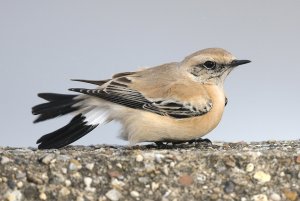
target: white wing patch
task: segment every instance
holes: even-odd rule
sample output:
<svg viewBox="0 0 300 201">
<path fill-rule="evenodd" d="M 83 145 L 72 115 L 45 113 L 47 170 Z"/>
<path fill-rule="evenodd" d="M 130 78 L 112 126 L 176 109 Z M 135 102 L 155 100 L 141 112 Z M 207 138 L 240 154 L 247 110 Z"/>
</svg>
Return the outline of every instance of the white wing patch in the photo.
<svg viewBox="0 0 300 201">
<path fill-rule="evenodd" d="M 109 113 L 106 109 L 95 107 L 95 108 L 88 110 L 85 112 L 83 112 L 83 116 L 87 117 L 86 118 L 85 121 L 87 125 L 96 125 L 108 123 L 110 121 L 109 118 Z"/>
</svg>

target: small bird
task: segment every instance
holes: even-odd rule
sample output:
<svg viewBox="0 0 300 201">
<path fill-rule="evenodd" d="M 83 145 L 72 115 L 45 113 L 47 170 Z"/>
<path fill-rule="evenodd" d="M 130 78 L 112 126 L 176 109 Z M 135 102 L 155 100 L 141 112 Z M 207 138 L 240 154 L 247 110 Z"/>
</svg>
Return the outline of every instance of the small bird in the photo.
<svg viewBox="0 0 300 201">
<path fill-rule="evenodd" d="M 43 149 L 60 148 L 72 143 L 87 134 L 99 125 L 115 120 L 122 124 L 121 138 L 133 144 L 141 142 L 185 142 L 200 138 L 214 129 L 220 121 L 227 101 L 223 90 L 224 81 L 228 74 L 236 67 L 251 62 L 247 60 L 238 60 L 229 52 L 220 48 L 208 48 L 196 52 L 186 57 L 180 62 L 168 63 L 134 72 L 124 72 L 113 75 L 111 79 L 97 81 L 77 79 L 73 80 L 98 85 L 95 89 L 74 88 L 68 90 L 80 93 L 76 95 L 50 93 L 38 93 L 39 97 L 47 101 L 32 108 L 32 113 L 38 116 L 34 123 L 58 117 L 70 113 L 75 117 L 64 127 L 43 136 L 37 140 L 38 148 Z"/>
</svg>

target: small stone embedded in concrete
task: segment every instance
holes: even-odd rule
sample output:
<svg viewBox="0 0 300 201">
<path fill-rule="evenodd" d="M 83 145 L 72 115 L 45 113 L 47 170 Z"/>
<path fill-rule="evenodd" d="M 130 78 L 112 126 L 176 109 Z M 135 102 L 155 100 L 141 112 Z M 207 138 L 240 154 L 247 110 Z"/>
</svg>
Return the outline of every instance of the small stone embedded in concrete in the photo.
<svg viewBox="0 0 300 201">
<path fill-rule="evenodd" d="M 281 196 L 280 195 L 276 193 L 272 193 L 270 196 L 270 201 L 281 201 Z"/>
<path fill-rule="evenodd" d="M 164 161 L 161 161 L 165 158 L 164 155 L 160 154 L 155 154 L 155 160 L 157 163 L 161 163 Z"/>
<path fill-rule="evenodd" d="M 91 180 L 93 179 L 89 177 L 85 177 L 84 180 L 85 185 L 89 187 L 91 185 L 93 180 Z"/>
<path fill-rule="evenodd" d="M 67 168 L 63 167 L 62 169 L 61 167 L 61 170 L 63 174 L 67 174 L 68 172 Z"/>
<path fill-rule="evenodd" d="M 234 192 L 235 185 L 234 184 L 232 181 L 227 181 L 226 183 L 225 181 L 224 192 L 226 193 L 230 193 Z"/>
<path fill-rule="evenodd" d="M 178 181 L 181 185 L 188 186 L 192 184 L 193 184 L 193 178 L 189 175 L 185 175 L 187 174 L 180 176 Z"/>
<path fill-rule="evenodd" d="M 85 201 L 85 200 L 82 196 L 78 196 L 76 199 L 76 201 Z"/>
<path fill-rule="evenodd" d="M 4 156 L 2 156 L 1 159 L 1 164 L 3 165 L 10 162 L 11 161 L 8 157 Z"/>
<path fill-rule="evenodd" d="M 212 189 L 214 193 L 220 194 L 222 192 L 220 188 L 219 187 L 215 187 Z"/>
<path fill-rule="evenodd" d="M 94 167 L 94 163 L 88 163 L 88 165 L 87 163 L 85 167 L 89 170 L 92 171 Z"/>
<path fill-rule="evenodd" d="M 286 174 L 282 171 L 283 172 L 280 172 L 279 176 L 284 177 L 285 175 Z"/>
<path fill-rule="evenodd" d="M 71 177 L 73 179 L 77 180 L 77 181 L 82 179 L 82 177 L 80 173 L 78 172 L 76 172 L 72 174 Z"/>
<path fill-rule="evenodd" d="M 108 175 L 113 178 L 118 178 L 122 176 L 120 172 L 118 171 L 108 171 Z"/>
<path fill-rule="evenodd" d="M 43 184 L 43 180 L 37 175 L 31 172 L 27 172 L 27 181 L 33 183 L 34 183 L 38 185 L 39 185 Z"/>
<path fill-rule="evenodd" d="M 116 166 L 121 169 L 123 168 L 122 164 L 121 163 L 117 163 Z"/>
<path fill-rule="evenodd" d="M 223 160 L 224 160 L 225 165 L 229 167 L 235 167 L 236 165 L 236 161 L 233 156 L 225 156 Z"/>
<path fill-rule="evenodd" d="M 152 182 L 151 185 L 151 190 L 154 191 L 155 191 L 159 188 L 160 184 L 155 182 Z"/>
<path fill-rule="evenodd" d="M 139 197 L 139 193 L 136 191 L 131 191 L 130 194 L 132 197 L 137 198 Z"/>
<path fill-rule="evenodd" d="M 167 177 L 169 174 L 169 170 L 167 165 L 164 165 L 163 168 L 163 172 Z"/>
<path fill-rule="evenodd" d="M 268 199 L 266 195 L 264 194 L 256 194 L 258 195 L 254 195 L 251 200 L 256 201 L 268 201 Z"/>
<path fill-rule="evenodd" d="M 215 194 L 211 194 L 210 197 L 211 200 L 217 200 L 219 197 L 219 195 Z"/>
<path fill-rule="evenodd" d="M 40 160 L 41 162 L 45 164 L 49 164 L 55 157 L 55 154 L 51 153 L 50 154 L 46 154 L 41 157 Z"/>
<path fill-rule="evenodd" d="M 40 192 L 39 198 L 42 200 L 47 200 L 47 196 L 43 191 L 41 194 Z"/>
<path fill-rule="evenodd" d="M 106 193 L 105 196 L 112 201 L 117 201 L 121 199 L 122 197 L 122 195 L 118 190 L 112 189 Z"/>
<path fill-rule="evenodd" d="M 51 182 L 51 183 L 55 184 L 59 184 L 64 182 L 65 180 L 65 179 L 64 175 L 58 172 L 54 172 L 53 170 L 51 177 L 52 177 Z"/>
<path fill-rule="evenodd" d="M 5 196 L 4 196 L 7 201 L 21 201 L 23 200 L 23 196 L 21 192 L 18 190 L 12 190 L 14 191 L 10 191 L 5 194 Z"/>
<path fill-rule="evenodd" d="M 23 187 L 23 182 L 21 181 L 20 180 L 17 184 L 17 186 L 19 189 Z"/>
<path fill-rule="evenodd" d="M 269 174 L 262 171 L 257 171 L 256 173 L 255 171 L 254 177 L 255 179 L 262 183 L 269 182 L 271 180 L 271 176 Z"/>
<path fill-rule="evenodd" d="M 69 161 L 71 157 L 68 155 L 58 155 L 56 158 L 57 160 L 61 162 L 65 162 Z"/>
<path fill-rule="evenodd" d="M 154 164 L 151 164 L 145 163 L 145 167 L 144 167 L 146 172 L 149 173 L 155 172 L 155 168 L 156 169 Z"/>
<path fill-rule="evenodd" d="M 6 177 L 2 177 L 2 182 L 7 182 L 7 178 Z"/>
<path fill-rule="evenodd" d="M 3 197 L 5 197 L 5 201 L 16 201 L 17 200 L 15 195 L 10 193 L 8 193 Z"/>
<path fill-rule="evenodd" d="M 14 188 L 15 190 L 16 184 L 13 180 L 9 179 L 7 182 L 8 187 L 13 190 Z"/>
<path fill-rule="evenodd" d="M 206 175 L 202 174 L 198 174 L 196 178 L 199 183 L 201 184 L 205 183 L 206 179 L 207 179 Z"/>
<path fill-rule="evenodd" d="M 162 201 L 168 201 L 167 197 L 172 193 L 170 192 L 172 191 L 168 190 L 164 193 Z"/>
<path fill-rule="evenodd" d="M 121 181 L 117 180 L 119 179 L 113 178 L 111 182 L 111 186 L 117 189 L 123 189 L 123 188 L 125 185 L 125 183 Z"/>
<path fill-rule="evenodd" d="M 252 172 L 254 169 L 254 164 L 253 163 L 249 163 L 248 165 L 247 163 L 246 170 L 248 172 Z"/>
<path fill-rule="evenodd" d="M 288 189 L 284 189 L 284 191 L 283 191 L 286 198 L 291 201 L 296 201 L 298 198 L 298 193 L 295 191 L 290 190 Z"/>
<path fill-rule="evenodd" d="M 22 179 L 26 177 L 26 173 L 24 172 L 18 171 L 18 173 L 16 175 L 16 179 L 19 179 L 17 180 Z"/>
<path fill-rule="evenodd" d="M 71 186 L 72 182 L 71 181 L 67 179 L 66 181 L 65 179 L 65 184 L 67 187 Z"/>
<path fill-rule="evenodd" d="M 85 189 L 86 191 L 95 192 L 96 190 L 96 188 L 92 187 L 91 186 L 92 182 L 93 182 L 92 178 L 88 177 L 85 177 L 84 179 L 85 187 L 86 185 Z"/>
<path fill-rule="evenodd" d="M 170 162 L 170 167 L 173 167 L 171 168 L 175 167 L 175 162 L 171 161 L 173 162 Z"/>
<path fill-rule="evenodd" d="M 69 169 L 71 171 L 76 171 L 82 168 L 82 166 L 78 160 L 72 159 L 70 160 Z"/>
<path fill-rule="evenodd" d="M 106 197 L 102 195 L 98 198 L 98 200 L 96 201 L 108 201 L 107 197 Z M 84 200 L 83 199 L 83 201 L 84 201 Z"/>
<path fill-rule="evenodd" d="M 296 157 L 296 161 L 295 159 L 296 163 L 300 164 L 300 155 L 299 155 L 297 156 Z"/>
<path fill-rule="evenodd" d="M 70 190 L 67 188 L 66 187 L 62 187 L 60 191 L 59 192 L 60 195 L 64 197 L 69 195 L 70 194 Z"/>
<path fill-rule="evenodd" d="M 136 156 L 136 160 L 137 162 L 141 162 L 145 159 L 144 158 L 143 156 L 139 154 L 139 155 Z"/>
<path fill-rule="evenodd" d="M 146 184 L 150 182 L 150 181 L 149 177 L 139 177 L 138 180 L 140 183 Z"/>
</svg>

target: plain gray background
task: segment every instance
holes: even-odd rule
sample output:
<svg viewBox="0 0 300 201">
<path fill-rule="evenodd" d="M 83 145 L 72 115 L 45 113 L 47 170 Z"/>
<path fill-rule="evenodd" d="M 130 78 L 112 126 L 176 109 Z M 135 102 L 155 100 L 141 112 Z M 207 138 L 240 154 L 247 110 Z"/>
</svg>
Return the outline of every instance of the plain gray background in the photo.
<svg viewBox="0 0 300 201">
<path fill-rule="evenodd" d="M 251 59 L 252 63 L 242 66 L 231 73 L 226 82 L 225 87 L 229 102 L 222 120 L 218 127 L 206 136 L 212 140 L 241 141 L 280 140 L 299 139 L 300 123 L 299 62 L 300 10 L 300 1 L 197 1 L 177 1 L 173 0 L 157 1 L 73 1 L 8 1 L 0 0 L 0 34 L 1 134 L 0 146 L 36 146 L 35 141 L 42 135 L 57 129 L 69 121 L 70 116 L 49 121 L 34 125 L 30 107 L 41 102 L 35 95 L 39 92 L 49 92 L 70 93 L 66 90 L 71 87 L 90 87 L 82 83 L 71 82 L 70 78 L 97 79 L 105 79 L 118 72 L 135 70 L 141 67 L 148 67 L 172 61 L 179 61 L 192 52 L 209 47 L 223 47 L 241 59 Z M 105 144 L 128 144 L 116 138 L 120 126 L 116 123 L 110 123 L 97 129 L 74 144 Z"/>
</svg>

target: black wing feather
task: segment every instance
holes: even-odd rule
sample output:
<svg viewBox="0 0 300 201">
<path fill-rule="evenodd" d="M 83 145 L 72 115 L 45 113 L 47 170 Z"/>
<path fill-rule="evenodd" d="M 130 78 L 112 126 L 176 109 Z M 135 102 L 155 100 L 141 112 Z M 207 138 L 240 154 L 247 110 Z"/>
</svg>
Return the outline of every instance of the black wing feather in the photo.
<svg viewBox="0 0 300 201">
<path fill-rule="evenodd" d="M 144 110 L 164 116 L 169 116 L 180 119 L 184 118 L 188 118 L 203 115 L 209 111 L 204 111 L 195 109 L 193 110 L 188 107 L 184 106 L 184 104 L 177 102 L 171 102 L 162 104 L 162 101 L 153 102 L 145 98 L 141 93 L 137 91 L 124 86 L 114 85 L 110 84 L 106 88 L 100 89 L 96 89 L 72 88 L 68 90 L 72 91 L 77 92 L 93 96 L 109 101 L 113 103 L 119 104 L 130 108 Z"/>
</svg>

